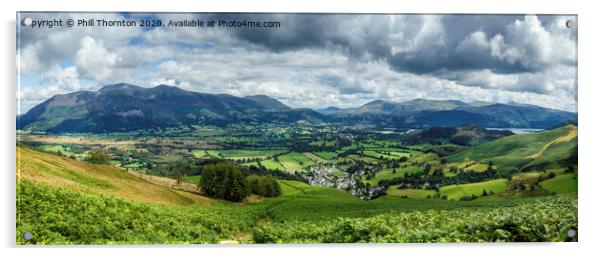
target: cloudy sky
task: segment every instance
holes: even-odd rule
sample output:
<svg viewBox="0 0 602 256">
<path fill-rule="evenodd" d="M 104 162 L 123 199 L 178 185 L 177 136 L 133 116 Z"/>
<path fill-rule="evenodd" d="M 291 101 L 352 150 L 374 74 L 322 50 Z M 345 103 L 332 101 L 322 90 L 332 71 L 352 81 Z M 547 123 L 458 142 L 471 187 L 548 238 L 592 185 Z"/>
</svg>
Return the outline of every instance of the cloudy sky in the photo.
<svg viewBox="0 0 602 256">
<path fill-rule="evenodd" d="M 576 112 L 577 94 L 576 67 L 576 51 L 577 29 L 566 28 L 567 16 L 483 15 L 352 15 L 274 14 L 215 15 L 207 14 L 64 14 L 21 14 L 21 18 L 31 16 L 34 20 L 59 18 L 120 20 L 124 19 L 159 18 L 163 21 L 189 19 L 239 21 L 280 21 L 280 28 L 178 28 L 104 27 L 42 28 L 20 27 L 17 35 L 20 91 L 18 91 L 20 114 L 53 95 L 83 90 L 96 90 L 105 85 L 123 82 L 148 87 L 164 84 L 177 86 L 188 90 L 212 93 L 226 93 L 238 96 L 265 94 L 294 107 L 320 108 L 329 106 L 352 107 L 377 99 L 404 101 L 417 98 L 526 103 Z"/>
</svg>

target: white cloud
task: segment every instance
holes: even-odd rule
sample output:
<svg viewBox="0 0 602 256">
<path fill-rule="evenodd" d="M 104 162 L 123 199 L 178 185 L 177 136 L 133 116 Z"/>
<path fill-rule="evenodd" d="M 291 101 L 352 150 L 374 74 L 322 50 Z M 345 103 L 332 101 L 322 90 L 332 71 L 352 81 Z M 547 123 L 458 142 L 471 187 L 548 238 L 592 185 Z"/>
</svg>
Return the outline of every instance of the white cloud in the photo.
<svg viewBox="0 0 602 256">
<path fill-rule="evenodd" d="M 20 27 L 18 37 L 21 50 L 20 62 L 21 66 L 21 70 L 23 74 L 37 74 L 46 71 L 55 65 L 65 60 L 73 60 L 80 47 L 81 40 L 87 36 L 99 41 L 103 41 L 105 47 L 109 50 L 127 45 L 130 40 L 141 35 L 143 31 L 141 27 L 76 27 L 69 28 L 65 27 L 41 28 Z M 23 14 L 35 20 L 58 19 L 65 20 L 69 18 L 76 20 L 81 19 L 87 20 L 91 18 L 96 19 L 120 20 L 124 17 L 117 13 L 28 13 Z"/>
<path fill-rule="evenodd" d="M 108 80 L 112 77 L 114 77 L 113 72 L 118 63 L 122 60 L 116 53 L 110 52 L 105 48 L 102 41 L 97 41 L 93 38 L 86 36 L 81 41 L 81 46 L 75 57 L 75 62 L 83 77 L 99 81 L 104 81 Z"/>
<path fill-rule="evenodd" d="M 458 99 L 466 101 L 483 100 L 502 102 L 524 102 L 548 107 L 574 110 L 575 102 L 570 91 L 557 90 L 549 95 L 524 91 L 521 86 L 533 86 L 541 81 L 548 81 L 543 87 L 552 90 L 557 86 L 551 76 L 526 73 L 520 75 L 512 74 L 495 74 L 489 70 L 461 73 L 455 80 L 395 71 L 384 61 L 374 61 L 356 62 L 339 52 L 332 52 L 317 50 L 301 50 L 278 53 L 262 51 L 251 51 L 240 49 L 229 53 L 222 53 L 215 50 L 201 50 L 188 52 L 179 58 L 163 62 L 149 77 L 148 85 L 166 84 L 179 86 L 191 90 L 212 93 L 227 93 L 239 96 L 258 94 L 266 94 L 294 107 L 325 107 L 331 105 L 342 107 L 350 107 L 360 105 L 375 99 L 402 101 L 418 98 L 445 99 Z"/>
<path fill-rule="evenodd" d="M 446 30 L 442 16 L 432 15 L 386 16 L 318 16 L 304 20 L 324 27 L 303 27 L 303 23 L 295 23 L 292 29 L 254 31 L 250 33 L 225 29 L 177 29 L 159 28 L 144 32 L 139 28 L 89 28 L 33 32 L 32 30 L 22 32 L 23 42 L 20 52 L 21 70 L 24 74 L 34 74 L 40 76 L 40 85 L 24 84 L 20 93 L 24 107 L 36 104 L 55 94 L 84 89 L 88 90 L 111 83 L 124 82 L 147 86 L 162 84 L 175 85 L 188 90 L 212 93 L 228 93 L 240 96 L 256 94 L 266 94 L 295 107 L 356 106 L 375 99 L 408 100 L 415 98 L 482 100 L 505 102 L 513 101 L 571 110 L 575 110 L 575 62 L 575 33 L 565 28 L 561 17 L 542 23 L 537 17 L 529 16 L 510 22 L 494 33 L 486 29 L 477 29 L 458 36 L 451 30 Z M 284 15 L 277 16 L 282 18 L 283 24 L 292 24 L 299 19 Z M 195 18 L 199 15 L 186 16 L 165 14 L 172 18 Z M 65 61 L 76 66 L 62 69 L 58 67 Z M 93 14 L 68 14 L 80 18 Z M 103 14 L 110 18 L 122 18 L 115 14 Z M 128 43 L 134 38 L 138 38 L 139 44 Z"/>
<path fill-rule="evenodd" d="M 476 58 L 484 58 L 493 57 L 493 58 L 507 63 L 511 65 L 519 65 L 533 71 L 543 70 L 560 65 L 574 65 L 576 61 L 575 54 L 576 47 L 575 43 L 570 37 L 570 32 L 552 33 L 542 25 L 537 16 L 528 15 L 522 20 L 516 20 L 512 23 L 506 26 L 506 30 L 504 34 L 496 34 L 489 39 L 483 31 L 476 31 L 467 36 L 464 40 L 459 43 L 456 49 L 458 54 Z M 552 30 L 559 31 L 558 23 L 553 23 Z M 487 52 L 489 56 L 481 54 Z"/>
<path fill-rule="evenodd" d="M 40 84 L 38 87 L 30 84 L 23 84 L 20 91 L 17 92 L 18 106 L 21 113 L 57 94 L 62 94 L 77 91 L 82 89 L 76 67 L 71 66 L 63 69 L 57 66 L 53 66 L 41 75 Z"/>
</svg>

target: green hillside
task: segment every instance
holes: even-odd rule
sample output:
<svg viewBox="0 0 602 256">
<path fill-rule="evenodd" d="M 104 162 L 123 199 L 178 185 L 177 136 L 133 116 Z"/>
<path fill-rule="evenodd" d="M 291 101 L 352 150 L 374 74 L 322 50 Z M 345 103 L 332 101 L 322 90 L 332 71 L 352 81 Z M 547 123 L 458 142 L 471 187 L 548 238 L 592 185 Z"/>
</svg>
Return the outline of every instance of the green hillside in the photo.
<svg viewBox="0 0 602 256">
<path fill-rule="evenodd" d="M 551 179 L 541 182 L 541 187 L 545 189 L 558 194 L 569 193 L 577 192 L 578 183 L 576 174 L 563 174 Z"/>
<path fill-rule="evenodd" d="M 506 191 L 507 184 L 507 180 L 503 179 L 494 180 L 476 183 L 465 184 L 444 186 L 440 188 L 441 195 L 446 195 L 449 199 L 453 200 L 457 200 L 463 197 L 468 196 L 481 196 L 484 191 L 496 193 L 500 193 Z"/>
<path fill-rule="evenodd" d="M 41 152 L 25 146 L 17 146 L 17 181 L 24 180 L 53 187 L 96 194 L 109 195 L 121 198 L 153 203 L 177 205 L 208 204 L 215 200 L 194 193 L 194 185 L 183 184 L 179 189 L 169 188 L 165 180 L 158 177 L 150 177 L 146 179 L 141 175 L 133 175 L 119 168 L 105 165 L 95 165 L 74 160 L 69 158 Z"/>
<path fill-rule="evenodd" d="M 436 199 L 401 199 L 396 196 L 384 196 L 374 200 L 364 201 L 343 190 L 312 186 L 296 181 L 280 181 L 283 193 L 280 197 L 258 199 L 240 203 L 233 203 L 207 198 L 184 188 L 173 188 L 162 177 L 144 178 L 114 167 L 84 163 L 65 157 L 42 152 L 27 147 L 17 146 L 17 244 L 143 244 L 176 243 L 269 242 L 325 241 L 334 242 L 351 242 L 358 233 L 369 232 L 363 237 L 380 241 L 416 242 L 427 241 L 415 236 L 401 236 L 387 233 L 404 228 L 400 219 L 421 218 L 422 222 L 435 224 L 452 218 L 454 224 L 445 228 L 453 228 L 466 219 L 458 217 L 477 211 L 471 219 L 490 214 L 505 216 L 534 203 L 541 204 L 549 212 L 551 206 L 562 218 L 563 222 L 543 216 L 537 218 L 536 223 L 525 222 L 521 219 L 504 226 L 505 220 L 490 220 L 481 228 L 501 230 L 490 237 L 474 237 L 475 230 L 447 230 L 443 233 L 434 232 L 438 241 L 493 241 L 538 240 L 555 241 L 559 239 L 557 232 L 576 227 L 576 200 L 573 194 L 560 197 L 506 199 L 496 198 L 466 202 Z M 372 236 L 369 230 L 359 230 L 360 226 L 371 227 L 381 225 Z M 31 232 L 34 238 L 28 242 L 23 239 L 23 232 Z M 539 215 L 538 211 L 525 213 L 522 217 Z M 515 229 L 513 225 L 526 225 L 524 229 Z M 411 229 L 424 228 L 428 226 L 407 226 Z M 357 223 L 346 229 L 344 223 Z M 303 238 L 299 232 L 312 238 Z"/>
<path fill-rule="evenodd" d="M 540 169 L 566 165 L 572 161 L 576 161 L 577 149 L 577 136 L 578 128 L 573 125 L 568 125 L 557 129 L 542 131 L 537 133 L 516 135 L 506 137 L 486 143 L 453 155 L 446 157 L 447 162 L 457 162 L 474 161 L 482 163 L 486 163 L 491 162 L 501 170 L 510 170 L 514 168 L 521 170 Z"/>
</svg>

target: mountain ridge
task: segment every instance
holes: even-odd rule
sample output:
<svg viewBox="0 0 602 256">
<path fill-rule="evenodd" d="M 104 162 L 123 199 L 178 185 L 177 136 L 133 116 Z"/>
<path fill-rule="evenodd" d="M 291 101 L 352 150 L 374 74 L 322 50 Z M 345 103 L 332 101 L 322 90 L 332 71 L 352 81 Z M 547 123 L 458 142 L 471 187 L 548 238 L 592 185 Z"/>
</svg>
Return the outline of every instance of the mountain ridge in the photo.
<svg viewBox="0 0 602 256">
<path fill-rule="evenodd" d="M 238 97 L 227 94 L 211 94 L 188 91 L 174 86 L 162 85 L 146 88 L 129 84 L 120 83 L 106 86 L 95 92 L 83 91 L 56 95 L 39 104 L 23 115 L 17 117 L 17 128 L 51 132 L 103 132 L 126 131 L 174 126 L 184 124 L 196 124 L 200 123 L 222 125 L 238 122 L 292 122 L 305 119 L 321 121 L 324 117 L 315 111 L 307 109 L 292 109 L 277 100 L 267 97 Z"/>
<path fill-rule="evenodd" d="M 380 126 L 404 128 L 424 128 L 438 126 L 457 126 L 473 124 L 485 127 L 524 128 L 541 128 L 545 129 L 569 123 L 576 123 L 577 113 L 551 109 L 527 104 L 511 104 L 478 102 L 474 105 L 457 100 L 443 100 L 415 99 L 403 102 L 397 102 L 385 100 L 374 100 L 355 108 L 341 108 L 331 107 L 324 109 L 292 108 L 274 98 L 264 95 L 255 95 L 239 97 L 228 94 L 214 94 L 188 91 L 175 86 L 163 85 L 148 88 L 124 83 L 118 83 L 105 86 L 96 91 L 81 91 L 64 94 L 58 94 L 35 106 L 26 113 L 17 117 L 17 129 L 57 133 L 68 132 L 103 132 L 126 131 L 195 124 L 225 125 L 233 123 L 282 122 L 289 123 L 303 120 L 314 122 L 333 122 L 345 124 L 368 123 Z"/>
</svg>

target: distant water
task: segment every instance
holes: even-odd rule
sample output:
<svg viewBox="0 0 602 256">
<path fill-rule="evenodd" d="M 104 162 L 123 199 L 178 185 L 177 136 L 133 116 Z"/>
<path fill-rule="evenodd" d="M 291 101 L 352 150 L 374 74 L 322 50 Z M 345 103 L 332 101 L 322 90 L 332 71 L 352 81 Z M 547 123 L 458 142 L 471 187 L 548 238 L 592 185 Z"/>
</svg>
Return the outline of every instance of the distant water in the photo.
<svg viewBox="0 0 602 256">
<path fill-rule="evenodd" d="M 516 134 L 525 134 L 538 132 L 543 130 L 545 129 L 539 129 L 521 128 L 487 128 L 485 129 L 492 130 L 507 130 L 511 131 Z"/>
</svg>

